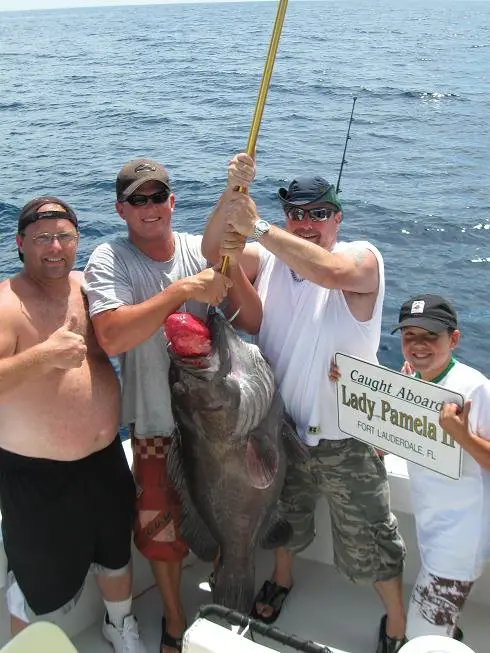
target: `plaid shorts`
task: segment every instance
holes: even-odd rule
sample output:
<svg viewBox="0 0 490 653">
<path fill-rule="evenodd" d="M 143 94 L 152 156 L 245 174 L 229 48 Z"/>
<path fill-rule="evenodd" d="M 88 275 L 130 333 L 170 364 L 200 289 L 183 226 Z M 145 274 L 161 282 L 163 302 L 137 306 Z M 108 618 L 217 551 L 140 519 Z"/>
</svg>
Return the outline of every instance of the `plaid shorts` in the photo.
<svg viewBox="0 0 490 653">
<path fill-rule="evenodd" d="M 330 509 L 335 564 L 338 570 L 352 582 L 363 584 L 387 580 L 398 576 L 402 573 L 406 549 L 399 532 L 396 518 L 390 510 L 388 481 L 384 464 L 371 446 L 351 438 L 340 440 L 321 440 L 317 447 L 309 447 L 310 459 L 304 462 L 290 462 L 281 498 L 282 508 L 286 518 L 292 524 L 294 535 L 287 548 L 296 553 L 302 551 L 312 542 L 315 536 L 315 510 L 318 497 L 326 496 Z"/>
<path fill-rule="evenodd" d="M 168 449 L 170 438 L 136 438 L 132 437 L 132 444 L 133 456 L 136 456 L 140 460 L 146 460 L 149 458 L 164 459 Z"/>
<path fill-rule="evenodd" d="M 139 438 L 134 436 L 134 431 L 130 429 L 133 458 L 133 472 L 137 488 L 136 511 L 134 527 L 134 541 L 137 548 L 147 559 L 169 562 L 181 561 L 188 553 L 188 547 L 181 538 L 179 527 L 181 515 L 180 501 L 167 475 L 166 462 L 167 452 L 171 441 L 170 437 Z"/>
</svg>

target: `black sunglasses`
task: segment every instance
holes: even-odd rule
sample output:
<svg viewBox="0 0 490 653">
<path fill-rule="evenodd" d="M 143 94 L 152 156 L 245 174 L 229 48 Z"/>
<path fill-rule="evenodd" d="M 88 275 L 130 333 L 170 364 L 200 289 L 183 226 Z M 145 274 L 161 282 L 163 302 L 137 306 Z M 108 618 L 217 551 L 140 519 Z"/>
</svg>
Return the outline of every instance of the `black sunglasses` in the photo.
<svg viewBox="0 0 490 653">
<path fill-rule="evenodd" d="M 166 190 L 155 193 L 151 195 L 135 194 L 129 196 L 125 201 L 129 203 L 132 206 L 144 206 L 150 201 L 156 204 L 162 204 L 166 202 L 170 196 L 170 192 Z"/>
<path fill-rule="evenodd" d="M 312 221 L 319 222 L 323 222 L 331 218 L 337 212 L 335 209 L 325 208 L 320 208 L 304 209 L 300 207 L 290 206 L 285 208 L 285 211 L 288 218 L 293 221 L 302 221 L 307 215 Z"/>
</svg>

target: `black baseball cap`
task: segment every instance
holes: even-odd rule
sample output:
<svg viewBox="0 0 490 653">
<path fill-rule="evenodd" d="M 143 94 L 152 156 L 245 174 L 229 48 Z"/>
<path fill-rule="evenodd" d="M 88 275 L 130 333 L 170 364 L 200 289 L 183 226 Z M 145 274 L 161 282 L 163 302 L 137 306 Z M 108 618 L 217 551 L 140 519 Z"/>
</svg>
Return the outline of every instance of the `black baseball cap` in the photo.
<svg viewBox="0 0 490 653">
<path fill-rule="evenodd" d="M 78 232 L 78 220 L 74 211 L 68 203 L 54 196 L 41 196 L 30 201 L 24 205 L 20 212 L 18 220 L 17 233 L 22 235 L 29 224 L 31 224 L 41 219 L 67 219 L 73 224 Z M 61 206 L 62 210 L 39 211 L 45 204 L 55 204 Z M 18 254 L 21 261 L 25 260 L 23 255 L 19 249 Z"/>
<path fill-rule="evenodd" d="M 163 165 L 151 159 L 139 158 L 130 161 L 123 166 L 117 175 L 116 184 L 116 196 L 119 201 L 124 201 L 140 187 L 147 182 L 152 181 L 160 182 L 170 193 L 171 189 L 168 171 Z"/>
<path fill-rule="evenodd" d="M 318 176 L 309 177 L 305 176 L 293 180 L 290 184 L 288 188 L 280 188 L 278 194 L 281 201 L 285 204 L 296 206 L 317 203 L 329 203 L 333 205 L 341 212 L 342 206 L 335 190 L 335 186 L 327 181 L 322 177 Z"/>
<path fill-rule="evenodd" d="M 399 321 L 398 325 L 394 327 L 391 334 L 402 328 L 411 326 L 421 328 L 433 333 L 439 333 L 448 329 L 457 329 L 457 313 L 449 301 L 438 295 L 426 294 L 422 294 L 411 298 L 402 305 L 399 315 Z"/>
</svg>

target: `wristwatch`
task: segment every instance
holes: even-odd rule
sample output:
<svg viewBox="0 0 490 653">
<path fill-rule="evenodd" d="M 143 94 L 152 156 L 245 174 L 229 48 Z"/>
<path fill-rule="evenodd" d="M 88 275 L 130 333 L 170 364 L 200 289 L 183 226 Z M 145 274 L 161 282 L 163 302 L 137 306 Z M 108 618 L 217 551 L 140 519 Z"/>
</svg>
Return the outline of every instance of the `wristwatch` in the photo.
<svg viewBox="0 0 490 653">
<path fill-rule="evenodd" d="M 262 236 L 270 230 L 271 224 L 265 220 L 259 218 L 255 223 L 254 230 L 250 238 L 255 241 L 259 240 Z"/>
</svg>

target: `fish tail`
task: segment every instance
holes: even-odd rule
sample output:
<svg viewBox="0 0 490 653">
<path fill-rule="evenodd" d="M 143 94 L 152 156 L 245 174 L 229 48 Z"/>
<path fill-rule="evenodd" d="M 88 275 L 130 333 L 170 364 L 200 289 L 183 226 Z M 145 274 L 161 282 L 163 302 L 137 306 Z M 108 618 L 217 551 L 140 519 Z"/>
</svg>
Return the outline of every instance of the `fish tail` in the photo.
<svg viewBox="0 0 490 653">
<path fill-rule="evenodd" d="M 226 562 L 220 566 L 215 575 L 215 586 L 213 592 L 213 602 L 217 604 L 239 612 L 245 615 L 249 614 L 253 604 L 255 585 L 255 564 L 253 552 L 248 559 L 244 561 L 231 561 L 227 564 Z"/>
</svg>

